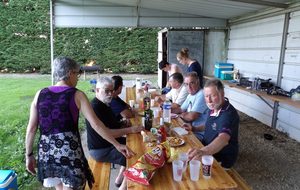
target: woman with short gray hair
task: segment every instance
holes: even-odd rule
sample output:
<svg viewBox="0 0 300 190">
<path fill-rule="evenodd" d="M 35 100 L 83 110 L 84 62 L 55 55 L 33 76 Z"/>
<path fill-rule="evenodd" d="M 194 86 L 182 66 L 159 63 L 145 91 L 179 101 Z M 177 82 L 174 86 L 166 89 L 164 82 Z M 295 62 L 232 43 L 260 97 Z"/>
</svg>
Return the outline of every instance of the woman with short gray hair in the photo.
<svg viewBox="0 0 300 190">
<path fill-rule="evenodd" d="M 59 57 L 54 60 L 54 76 L 58 82 L 53 86 L 47 87 L 37 92 L 31 105 L 29 122 L 27 127 L 26 138 L 26 168 L 31 174 L 35 174 L 36 160 L 33 151 L 33 145 L 37 129 L 38 127 L 40 131 L 40 136 L 38 144 L 38 158 L 37 163 L 38 179 L 42 182 L 45 187 L 54 187 L 57 189 L 83 189 L 87 181 L 91 189 L 94 179 L 83 151 L 78 128 L 79 111 L 81 111 L 86 119 L 90 122 L 94 130 L 105 139 L 115 146 L 118 151 L 122 153 L 125 157 L 129 158 L 135 154 L 125 145 L 120 144 L 109 133 L 105 125 L 98 119 L 93 110 L 86 95 L 81 91 L 75 88 L 81 73 L 79 64 L 67 57 Z"/>
</svg>

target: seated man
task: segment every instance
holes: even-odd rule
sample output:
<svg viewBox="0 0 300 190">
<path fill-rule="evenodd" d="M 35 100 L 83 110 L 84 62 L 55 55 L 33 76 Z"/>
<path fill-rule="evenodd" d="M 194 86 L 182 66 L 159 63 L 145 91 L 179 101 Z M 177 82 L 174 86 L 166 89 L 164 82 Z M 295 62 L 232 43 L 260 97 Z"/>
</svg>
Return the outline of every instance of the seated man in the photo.
<svg viewBox="0 0 300 190">
<path fill-rule="evenodd" d="M 171 109 L 172 113 L 176 113 L 181 115 L 178 115 L 185 121 L 191 125 L 184 125 L 182 126 L 188 130 L 193 131 L 196 137 L 200 140 L 202 140 L 204 134 L 202 125 L 203 126 L 204 125 L 207 117 L 206 110 L 208 109 L 206 104 L 205 101 L 203 91 L 200 87 L 200 82 L 198 76 L 196 72 L 189 72 L 185 77 L 184 82 L 187 87 L 188 92 L 189 94 L 184 102 L 181 106 L 182 107 Z"/>
<path fill-rule="evenodd" d="M 166 95 L 156 96 L 154 100 L 160 104 L 164 104 L 162 103 L 167 99 L 171 100 L 172 101 L 172 105 L 171 108 L 177 108 L 181 106 L 185 100 L 188 95 L 188 92 L 185 85 L 183 83 L 183 77 L 181 73 L 174 73 L 170 76 L 169 81 L 170 86 L 171 84 L 172 89 Z"/>
<path fill-rule="evenodd" d="M 210 114 L 206 122 L 205 127 L 205 132 L 204 137 L 202 142 L 204 147 L 200 148 L 196 148 L 190 149 L 188 153 L 190 159 L 199 159 L 200 161 L 202 155 L 213 155 L 217 161 L 221 162 L 222 167 L 229 168 L 233 166 L 237 159 L 238 153 L 238 136 L 239 120 L 239 116 L 235 108 L 229 103 L 228 99 L 224 97 L 224 87 L 220 80 L 215 79 L 207 81 L 204 87 L 205 100 L 210 110 Z"/>
<path fill-rule="evenodd" d="M 140 132 L 144 128 L 135 126 L 136 127 L 123 128 L 116 118 L 109 105 L 112 98 L 113 86 L 112 80 L 106 77 L 102 77 L 97 81 L 96 90 L 96 97 L 91 101 L 91 105 L 97 116 L 110 130 L 110 134 L 115 137 L 118 142 L 125 144 L 127 140 L 122 136 L 130 133 L 135 133 Z M 97 161 L 108 162 L 121 165 L 120 171 L 114 183 L 119 187 L 122 182 L 123 178 L 123 174 L 122 174 L 125 169 L 126 163 L 126 159 L 114 146 L 104 139 L 91 127 L 90 123 L 86 119 L 87 133 L 87 143 L 89 151 L 90 156 Z"/>
<path fill-rule="evenodd" d="M 167 71 L 168 77 L 175 73 L 180 73 L 182 72 L 179 66 L 175 64 L 171 64 L 166 61 L 167 60 L 161 60 L 163 61 L 159 62 L 159 69 L 165 71 L 166 73 Z M 162 94 L 164 94 L 168 93 L 171 89 L 171 87 L 169 83 L 167 83 L 166 87 L 162 89 Z"/>
<path fill-rule="evenodd" d="M 119 96 L 121 94 L 123 86 L 123 80 L 121 76 L 114 76 L 113 75 L 112 80 L 114 84 L 114 90 L 112 94 L 112 99 L 110 103 L 110 106 L 115 115 L 119 122 L 120 121 L 123 119 L 125 119 L 122 121 L 127 121 L 128 124 L 129 120 L 127 119 L 134 117 L 135 115 L 134 111 L 131 108 L 127 103 L 122 100 Z"/>
</svg>

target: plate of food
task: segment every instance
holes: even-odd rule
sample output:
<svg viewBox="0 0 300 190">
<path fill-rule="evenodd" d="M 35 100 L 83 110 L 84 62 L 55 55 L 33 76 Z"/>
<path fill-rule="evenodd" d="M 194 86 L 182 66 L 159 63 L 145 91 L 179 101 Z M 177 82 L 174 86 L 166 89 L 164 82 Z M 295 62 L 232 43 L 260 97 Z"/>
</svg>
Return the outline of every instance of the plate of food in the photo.
<svg viewBox="0 0 300 190">
<path fill-rule="evenodd" d="M 183 145 L 185 142 L 182 138 L 174 137 L 167 137 L 167 139 L 171 147 L 175 147 Z"/>
<path fill-rule="evenodd" d="M 171 118 L 174 119 L 179 117 L 179 115 L 174 113 L 171 113 Z"/>
</svg>

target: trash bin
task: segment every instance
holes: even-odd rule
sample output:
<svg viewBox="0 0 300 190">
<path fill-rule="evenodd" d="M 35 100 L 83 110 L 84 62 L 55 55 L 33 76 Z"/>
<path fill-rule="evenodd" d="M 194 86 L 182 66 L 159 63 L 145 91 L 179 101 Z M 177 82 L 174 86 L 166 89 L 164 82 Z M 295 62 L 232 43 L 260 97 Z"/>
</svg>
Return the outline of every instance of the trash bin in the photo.
<svg viewBox="0 0 300 190">
<path fill-rule="evenodd" d="M 0 170 L 0 190 L 18 190 L 17 183 L 17 175 L 14 170 Z"/>
</svg>

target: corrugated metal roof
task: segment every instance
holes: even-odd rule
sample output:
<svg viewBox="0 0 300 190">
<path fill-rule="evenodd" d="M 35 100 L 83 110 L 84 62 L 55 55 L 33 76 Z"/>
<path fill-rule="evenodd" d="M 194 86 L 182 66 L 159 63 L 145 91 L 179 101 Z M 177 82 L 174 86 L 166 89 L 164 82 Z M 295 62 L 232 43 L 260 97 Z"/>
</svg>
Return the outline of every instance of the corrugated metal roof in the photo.
<svg viewBox="0 0 300 190">
<path fill-rule="evenodd" d="M 269 8 L 281 8 L 288 5 L 292 0 L 270 0 L 266 1 L 260 0 L 98 0 L 96 1 L 111 3 L 120 6 L 120 5 L 137 7 L 165 11 L 174 12 L 186 14 L 192 14 L 205 17 L 217 18 L 224 19 L 228 19 L 250 13 Z"/>
<path fill-rule="evenodd" d="M 182 28 L 187 27 L 207 27 L 222 28 L 227 27 L 226 21 L 230 19 L 236 18 L 253 13 L 260 12 L 267 9 L 274 8 L 277 10 L 282 10 L 295 0 L 211 0 L 52 0 L 54 5 L 54 25 L 57 27 L 178 27 Z"/>
</svg>

